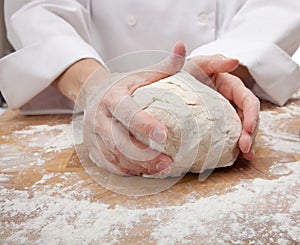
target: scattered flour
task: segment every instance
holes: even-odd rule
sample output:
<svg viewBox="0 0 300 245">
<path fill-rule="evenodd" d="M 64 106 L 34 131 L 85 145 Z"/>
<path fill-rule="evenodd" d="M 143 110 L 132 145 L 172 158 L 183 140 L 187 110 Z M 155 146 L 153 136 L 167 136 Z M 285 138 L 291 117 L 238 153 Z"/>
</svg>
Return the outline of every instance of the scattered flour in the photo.
<svg viewBox="0 0 300 245">
<path fill-rule="evenodd" d="M 27 135 L 31 135 L 28 138 L 29 147 L 42 147 L 48 151 L 57 151 L 68 148 L 72 147 L 74 144 L 73 133 L 72 128 L 72 124 L 60 124 L 55 126 L 43 125 L 39 125 L 31 126 L 25 129 L 13 132 L 14 135 L 21 137 L 26 137 Z M 49 133 L 56 135 L 53 137 L 49 137 Z"/>
<path fill-rule="evenodd" d="M 33 186 L 34 197 L 30 197 L 27 191 L 19 191 L 2 188 L 0 192 L 2 199 L 0 203 L 2 229 L 14 231 L 12 235 L 6 239 L 6 243 L 65 244 L 117 244 L 127 237 L 139 237 L 140 232 L 150 233 L 150 237 L 140 238 L 140 243 L 146 243 L 153 240 L 158 244 L 188 244 L 192 243 L 221 244 L 241 244 L 246 242 L 250 244 L 259 244 L 274 243 L 283 244 L 292 242 L 300 242 L 300 161 L 284 164 L 290 173 L 273 180 L 257 179 L 242 182 L 231 188 L 224 195 L 214 195 L 196 200 L 192 196 L 188 197 L 189 201 L 182 205 L 143 209 L 127 206 L 126 203 L 111 208 L 106 204 L 99 202 L 90 202 L 89 197 L 89 190 L 85 190 L 80 201 L 73 196 L 77 190 L 68 192 L 60 184 L 52 188 L 45 186 L 43 192 L 39 192 L 38 188 L 52 178 L 59 176 L 63 179 L 76 178 L 76 173 L 49 173 Z M 52 196 L 57 192 L 63 193 L 63 197 Z M 286 195 L 281 193 L 295 193 Z M 147 227 L 144 223 L 147 218 Z M 33 233 L 37 238 L 32 238 Z M 142 230 L 136 229 L 142 226 Z"/>
<path fill-rule="evenodd" d="M 288 122 L 287 120 L 292 119 L 298 117 L 300 121 L 300 111 L 299 106 L 291 104 L 291 105 L 281 108 L 282 112 L 278 114 L 271 111 L 262 111 L 260 114 L 260 123 L 262 132 L 265 133 L 260 137 L 266 143 L 264 145 L 273 150 L 287 153 L 291 153 L 300 152 L 300 123 L 299 123 L 298 127 L 298 131 L 292 133 L 286 131 Z"/>
<path fill-rule="evenodd" d="M 269 170 L 269 171 L 272 175 L 279 176 L 287 175 L 291 173 L 291 170 L 284 165 L 286 164 L 282 164 L 278 163 L 274 165 L 272 165 Z"/>
<path fill-rule="evenodd" d="M 10 172 L 19 171 L 20 172 L 33 166 L 42 166 L 49 158 L 45 157 L 45 153 L 54 152 L 60 152 L 61 150 L 73 147 L 74 143 L 72 129 L 72 124 L 61 124 L 53 126 L 45 125 L 40 125 L 30 126 L 22 130 L 16 130 L 12 132 L 12 136 L 17 139 L 21 139 L 14 144 L 8 143 L 0 144 L 0 170 L 3 171 Z M 0 183 L 5 182 L 3 178 L 0 178 Z M 29 150 L 27 148 L 35 148 Z M 3 138 L 6 139 L 7 135 Z M 36 151 L 33 153 L 31 152 Z"/>
<path fill-rule="evenodd" d="M 9 181 L 10 177 L 9 179 L 9 175 L 1 174 L 0 175 L 0 182 Z"/>
</svg>

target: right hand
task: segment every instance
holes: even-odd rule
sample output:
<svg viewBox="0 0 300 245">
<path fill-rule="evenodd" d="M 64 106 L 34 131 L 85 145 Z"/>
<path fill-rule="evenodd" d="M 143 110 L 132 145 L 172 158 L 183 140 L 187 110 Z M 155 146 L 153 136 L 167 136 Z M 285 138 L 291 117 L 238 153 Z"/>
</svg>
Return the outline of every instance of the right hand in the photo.
<svg viewBox="0 0 300 245">
<path fill-rule="evenodd" d="M 242 122 L 242 131 L 238 142 L 241 152 L 240 156 L 248 160 L 252 160 L 254 157 L 254 144 L 256 135 L 258 131 L 259 119 L 260 103 L 258 99 L 245 85 L 242 81 L 242 78 L 247 79 L 251 76 L 247 69 L 239 65 L 239 60 L 227 58 L 222 55 L 212 55 L 210 56 L 201 56 L 193 57 L 185 66 L 185 70 L 192 74 L 196 78 L 200 81 L 206 82 L 207 85 L 215 89 L 227 99 L 229 100 L 236 109 L 239 116 Z M 237 72 L 242 70 L 244 72 Z M 235 75 L 241 75 L 239 77 Z"/>
<path fill-rule="evenodd" d="M 168 172 L 173 162 L 169 156 L 154 150 L 139 141 L 133 136 L 133 132 L 158 143 L 163 144 L 168 139 L 168 130 L 160 121 L 144 111 L 137 105 L 131 95 L 137 88 L 153 83 L 164 78 L 175 74 L 181 70 L 184 64 L 186 51 L 183 43 L 179 42 L 176 45 L 171 56 L 166 60 L 150 68 L 124 74 L 110 74 L 101 69 L 95 72 L 84 84 L 78 101 L 83 104 L 85 114 L 84 123 L 84 144 L 88 149 L 90 156 L 97 164 L 113 173 L 119 174 L 138 175 L 145 174 L 150 175 L 158 173 L 162 171 Z"/>
</svg>

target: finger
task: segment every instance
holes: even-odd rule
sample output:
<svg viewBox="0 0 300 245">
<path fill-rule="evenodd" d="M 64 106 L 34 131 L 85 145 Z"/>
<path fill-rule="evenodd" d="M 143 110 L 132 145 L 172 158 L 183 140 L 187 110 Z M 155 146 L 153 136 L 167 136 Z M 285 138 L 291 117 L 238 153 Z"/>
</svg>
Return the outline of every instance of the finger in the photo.
<svg viewBox="0 0 300 245">
<path fill-rule="evenodd" d="M 137 166 L 140 168 L 129 168 L 129 170 L 133 170 L 140 171 L 140 173 L 149 174 L 154 174 L 164 170 L 166 170 L 172 166 L 173 162 L 168 156 L 150 148 L 149 146 L 142 143 L 132 136 L 120 123 L 116 124 L 115 134 L 114 134 L 117 139 L 119 139 L 117 146 L 116 153 L 120 159 L 120 167 L 127 169 L 129 165 L 133 166 Z"/>
<path fill-rule="evenodd" d="M 118 166 L 119 162 L 119 160 L 116 155 L 107 148 L 107 147 L 103 142 L 101 137 L 97 134 L 95 135 L 96 141 L 95 147 L 96 145 L 97 147 L 97 149 L 103 153 L 103 155 L 107 161 L 116 166 Z"/>
<path fill-rule="evenodd" d="M 230 72 L 236 69 L 239 65 L 239 60 L 235 59 L 228 58 L 223 55 L 219 54 L 215 55 L 207 56 L 198 56 L 193 58 L 188 62 L 191 62 L 197 65 L 197 67 L 202 69 L 204 73 L 205 74 L 209 76 L 215 73 L 219 73 Z"/>
<path fill-rule="evenodd" d="M 182 41 L 178 41 L 178 43 L 177 41 L 174 47 L 173 52 L 173 53 L 179 56 L 184 57 L 186 56 L 186 49 L 185 45 Z"/>
<path fill-rule="evenodd" d="M 168 169 L 173 165 L 173 161 L 166 155 L 157 151 L 153 150 L 146 145 L 136 139 L 131 135 L 129 135 L 130 138 L 130 142 L 135 146 L 138 151 L 143 151 L 143 154 L 144 153 L 142 158 L 139 157 L 135 157 L 136 153 L 132 154 L 133 157 L 129 157 L 131 156 L 127 153 L 123 154 L 124 151 L 120 151 L 120 158 L 124 160 L 126 164 L 129 163 L 136 166 L 142 167 L 142 168 L 147 171 L 141 171 L 141 173 L 148 174 L 154 174 Z M 126 168 L 126 166 L 121 166 L 122 168 Z M 154 158 L 148 157 L 150 156 L 154 156 Z"/>
<path fill-rule="evenodd" d="M 242 158 L 243 158 L 249 161 L 253 159 L 255 155 L 254 149 L 252 149 L 248 152 L 250 153 L 242 153 Z"/>
<path fill-rule="evenodd" d="M 88 139 L 88 143 L 86 140 L 85 144 L 88 148 L 90 153 L 92 155 L 95 162 L 105 169 L 113 173 L 120 175 L 124 174 L 133 175 L 139 175 L 142 173 L 149 174 L 153 174 L 153 171 L 150 171 L 136 164 L 130 162 L 130 159 L 127 158 L 115 149 L 116 154 L 109 149 L 114 148 L 112 140 L 108 139 L 110 138 L 105 136 L 103 133 L 101 138 L 97 133 L 88 131 L 89 137 L 84 137 Z M 101 122 L 105 122 L 105 118 L 101 116 Z M 102 136 L 106 142 L 104 144 Z"/>
<path fill-rule="evenodd" d="M 258 128 L 259 123 L 258 122 L 256 128 L 252 134 L 244 130 L 241 134 L 239 140 L 239 147 L 241 150 L 241 157 L 246 159 L 248 160 L 252 160 L 254 157 L 254 150 L 255 138 L 257 134 Z M 238 114 L 241 119 L 242 122 L 244 119 L 243 111 L 239 109 L 237 109 Z M 251 136 L 251 140 L 250 138 Z M 249 149 L 250 147 L 250 151 Z"/>
<path fill-rule="evenodd" d="M 125 174 L 129 175 L 133 175 L 137 176 L 143 173 L 147 174 L 151 174 L 148 170 L 138 165 L 134 164 L 133 164 L 125 157 L 120 154 L 119 154 L 118 158 L 114 153 L 110 151 L 104 143 L 99 135 L 96 135 L 97 139 L 97 143 L 94 147 L 89 149 L 90 153 L 91 153 L 98 164 L 102 167 L 109 171 L 119 175 Z"/>
<path fill-rule="evenodd" d="M 246 160 L 250 161 L 254 158 L 255 154 L 255 150 L 253 149 L 251 149 L 249 153 L 242 153 L 242 151 L 239 155 L 239 158 L 242 158 Z"/>
<path fill-rule="evenodd" d="M 253 151 L 255 143 L 255 139 L 258 131 L 258 126 L 257 126 L 253 133 L 248 133 L 247 131 L 243 129 L 241 135 L 239 139 L 239 146 L 243 154 L 243 155 L 252 156 L 250 155 L 254 156 L 254 151 Z M 249 160 L 251 159 L 246 159 Z"/>
<path fill-rule="evenodd" d="M 259 125 L 259 117 L 260 107 L 260 103 L 258 99 L 251 91 L 250 93 L 243 102 L 243 106 L 244 110 L 243 111 L 244 117 L 243 126 L 248 133 L 253 134 L 257 129 Z"/>
<path fill-rule="evenodd" d="M 215 89 L 215 85 L 212 80 L 211 78 L 211 74 L 206 74 L 196 63 L 191 60 L 187 62 L 186 62 L 183 68 L 183 70 L 187 72 L 193 76 L 199 81 L 204 84 L 214 89 Z"/>
<path fill-rule="evenodd" d="M 110 156 L 105 154 L 104 153 L 101 149 L 100 151 L 97 146 L 87 147 L 88 150 L 90 159 L 98 166 L 110 172 L 118 175 L 122 175 L 127 174 L 126 171 L 124 171 L 117 166 L 117 164 L 115 164 L 111 163 L 108 159 L 110 159 Z"/>
<path fill-rule="evenodd" d="M 130 75 L 131 82 L 128 87 L 130 93 L 134 92 L 137 88 L 153 83 L 162 79 L 173 75 L 181 71 L 185 62 L 186 50 L 185 46 L 183 42 L 177 42 L 173 49 L 173 53 L 166 59 L 159 63 L 149 67 L 147 67 L 141 70 L 136 71 Z"/>
<path fill-rule="evenodd" d="M 242 158 L 243 158 L 247 160 L 252 160 L 254 158 L 255 152 L 254 150 L 255 142 L 253 141 L 249 151 L 245 153 L 241 151 L 240 156 Z"/>
<path fill-rule="evenodd" d="M 170 169 L 169 167 L 164 167 L 160 166 L 154 169 L 151 169 L 147 166 L 151 165 L 154 160 L 149 162 L 142 162 L 132 161 L 125 156 L 121 155 L 118 157 L 120 158 L 118 167 L 121 168 L 123 172 L 132 175 L 142 175 L 140 174 L 152 175 L 156 174 L 160 172 L 167 173 L 169 173 Z"/>
<path fill-rule="evenodd" d="M 183 42 L 177 42 L 174 47 L 173 50 L 172 54 L 166 59 L 159 63 L 149 67 L 144 70 L 158 72 L 155 77 L 151 76 L 151 81 L 156 81 L 165 77 L 175 74 L 181 70 L 185 62 L 186 50 L 185 46 Z"/>
<path fill-rule="evenodd" d="M 83 134 L 83 136 L 84 144 L 87 149 L 89 154 L 89 158 L 97 165 L 100 167 L 105 169 L 112 173 L 119 175 L 123 175 L 128 173 L 117 166 L 118 164 L 118 160 L 115 155 L 111 152 L 105 147 L 99 145 L 99 141 L 97 140 L 97 136 L 94 132 L 90 132 L 87 128 L 85 128 Z"/>
<path fill-rule="evenodd" d="M 142 173 L 148 173 L 150 172 L 146 169 L 138 165 L 133 163 L 123 155 L 122 155 L 119 151 L 117 155 L 110 151 L 102 140 L 102 139 L 98 134 L 97 137 L 97 144 L 99 151 L 101 151 L 108 162 L 114 165 L 122 172 L 131 175 L 139 175 Z"/>
<path fill-rule="evenodd" d="M 239 146 L 240 150 L 244 153 L 249 153 L 253 142 L 253 140 L 250 134 L 243 129 L 240 136 L 239 141 Z"/>
<path fill-rule="evenodd" d="M 114 90 L 114 92 L 110 94 L 111 99 L 106 99 L 107 108 L 116 119 L 123 124 L 123 126 L 132 132 L 139 134 L 145 138 L 150 139 L 158 143 L 165 143 L 167 139 L 168 135 L 168 131 L 166 127 L 160 121 L 143 110 L 134 100 L 130 95 L 126 95 L 120 94 L 119 90 Z"/>
<path fill-rule="evenodd" d="M 219 92 L 226 98 L 232 102 L 237 106 L 239 110 L 243 111 L 243 128 L 249 133 L 253 133 L 258 123 L 259 118 L 260 104 L 258 98 L 247 88 L 245 86 L 239 78 L 230 74 L 226 73 L 221 73 L 216 76 L 216 87 Z"/>
<path fill-rule="evenodd" d="M 249 135 L 251 136 L 251 138 L 252 142 L 251 140 L 251 146 L 249 151 L 248 149 L 248 152 L 243 153 L 243 157 L 248 160 L 252 160 L 254 157 L 255 153 L 254 149 L 256 136 L 258 132 L 258 130 L 259 122 L 258 122 L 256 127 L 253 133 Z M 249 150 L 249 145 L 248 148 Z"/>
<path fill-rule="evenodd" d="M 260 106 L 259 105 L 259 101 L 251 91 L 247 89 L 240 79 L 232 75 L 228 74 L 217 74 L 216 84 L 217 88 L 220 93 L 229 100 L 233 102 L 237 106 L 237 110 L 242 121 L 242 125 L 243 129 L 239 141 L 239 147 L 242 152 L 243 157 L 249 160 L 253 158 L 254 154 L 253 147 L 258 127 L 259 115 Z"/>
<path fill-rule="evenodd" d="M 112 118 L 108 118 L 105 121 L 97 125 L 97 130 L 103 142 L 109 150 L 115 154 L 119 159 L 125 159 L 129 162 L 140 166 L 148 170 L 159 171 L 163 170 L 169 167 L 173 164 L 172 160 L 167 156 L 158 152 L 139 142 L 130 134 L 124 126 Z M 120 166 L 123 168 L 125 166 Z"/>
<path fill-rule="evenodd" d="M 242 110 L 238 108 L 236 108 L 237 113 L 243 123 L 244 117 L 243 110 Z"/>
<path fill-rule="evenodd" d="M 106 160 L 118 167 L 122 172 L 132 175 L 138 175 L 141 173 L 150 173 L 147 169 L 142 167 L 142 166 L 135 163 L 128 158 L 124 155 L 117 149 L 114 149 L 115 153 L 108 149 L 107 146 L 99 135 L 96 135 L 98 149 L 101 150 Z M 147 149 L 147 146 L 143 147 Z"/>
</svg>

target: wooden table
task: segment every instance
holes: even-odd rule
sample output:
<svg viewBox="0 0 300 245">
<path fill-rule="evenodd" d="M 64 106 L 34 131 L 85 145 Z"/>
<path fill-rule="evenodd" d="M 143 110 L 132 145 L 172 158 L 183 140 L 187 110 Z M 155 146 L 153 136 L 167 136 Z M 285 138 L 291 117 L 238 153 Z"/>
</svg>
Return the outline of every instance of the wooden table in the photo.
<svg viewBox="0 0 300 245">
<path fill-rule="evenodd" d="M 1 212 L 0 223 L 0 244 L 175 244 L 267 244 L 300 244 L 300 106 L 300 93 L 297 93 L 285 107 L 279 108 L 267 103 L 262 103 L 261 124 L 256 143 L 256 158 L 250 162 L 240 159 L 231 167 L 216 170 L 204 181 L 199 182 L 196 174 L 188 174 L 178 183 L 168 190 L 155 195 L 138 198 L 134 198 L 110 192 L 101 186 L 84 171 L 71 144 L 71 117 L 67 115 L 43 116 L 22 116 L 17 112 L 7 111 L 0 118 L 0 208 Z"/>
</svg>

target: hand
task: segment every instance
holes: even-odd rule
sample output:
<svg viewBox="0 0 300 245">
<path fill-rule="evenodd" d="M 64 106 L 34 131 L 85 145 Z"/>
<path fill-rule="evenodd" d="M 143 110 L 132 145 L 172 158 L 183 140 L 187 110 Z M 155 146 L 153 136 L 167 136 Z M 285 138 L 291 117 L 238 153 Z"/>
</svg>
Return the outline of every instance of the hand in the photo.
<svg viewBox="0 0 300 245">
<path fill-rule="evenodd" d="M 84 109 L 85 116 L 84 121 L 84 144 L 88 149 L 92 159 L 106 169 L 117 174 L 124 174 L 135 175 L 146 174 L 148 175 L 155 174 L 161 171 L 168 171 L 173 163 L 172 159 L 168 156 L 152 149 L 148 146 L 138 141 L 132 134 L 139 135 L 161 144 L 167 140 L 168 136 L 168 130 L 161 122 L 144 111 L 136 104 L 131 95 L 137 88 L 153 83 L 168 76 L 174 75 L 182 69 L 185 59 L 185 46 L 181 43 L 177 43 L 170 58 L 161 63 L 149 68 L 125 74 L 111 74 L 102 69 L 97 70 L 84 84 L 78 97 L 77 104 L 81 105 Z"/>
<path fill-rule="evenodd" d="M 242 122 L 242 131 L 239 140 L 239 147 L 241 151 L 241 156 L 246 159 L 249 160 L 253 159 L 254 155 L 254 145 L 255 139 L 258 129 L 259 119 L 260 103 L 258 99 L 243 83 L 240 78 L 230 73 L 239 70 L 239 61 L 235 59 L 229 59 L 221 55 L 214 55 L 212 56 L 198 56 L 193 58 L 185 65 L 184 69 L 190 73 L 200 81 L 202 81 L 209 86 L 213 87 L 233 104 L 236 108 L 238 114 Z"/>
</svg>

